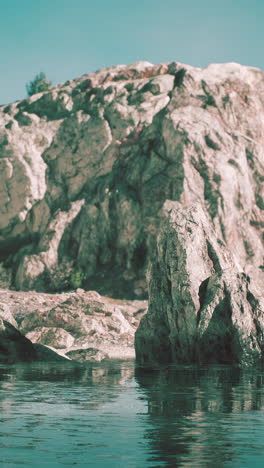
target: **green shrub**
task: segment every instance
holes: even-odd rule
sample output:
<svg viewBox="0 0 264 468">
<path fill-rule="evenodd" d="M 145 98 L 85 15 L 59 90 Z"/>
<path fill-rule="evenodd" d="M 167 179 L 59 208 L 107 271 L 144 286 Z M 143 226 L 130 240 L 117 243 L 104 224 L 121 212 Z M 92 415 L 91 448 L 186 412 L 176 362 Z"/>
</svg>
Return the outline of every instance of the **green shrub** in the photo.
<svg viewBox="0 0 264 468">
<path fill-rule="evenodd" d="M 82 286 L 83 282 L 86 278 L 86 277 L 85 273 L 81 270 L 79 269 L 77 269 L 72 271 L 70 279 L 70 286 L 74 289 L 80 288 Z"/>
<path fill-rule="evenodd" d="M 26 83 L 26 88 L 28 96 L 31 96 L 37 93 L 46 91 L 50 89 L 51 89 L 51 81 L 48 80 L 45 74 L 46 73 L 40 72 L 41 73 L 37 74 L 33 80 L 27 84 Z"/>
</svg>

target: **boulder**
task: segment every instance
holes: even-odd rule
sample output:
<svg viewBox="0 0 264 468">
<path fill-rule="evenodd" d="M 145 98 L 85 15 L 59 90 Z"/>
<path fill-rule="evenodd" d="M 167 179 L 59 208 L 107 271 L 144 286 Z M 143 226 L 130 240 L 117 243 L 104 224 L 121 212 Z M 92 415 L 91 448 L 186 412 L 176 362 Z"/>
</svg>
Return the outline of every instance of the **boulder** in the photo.
<svg viewBox="0 0 264 468">
<path fill-rule="evenodd" d="M 261 294 L 243 271 L 234 255 L 216 234 L 210 218 L 200 204 L 185 208 L 176 202 L 168 201 L 164 207 L 165 216 L 158 239 L 155 260 L 153 260 L 149 274 L 149 311 L 142 319 L 135 338 L 136 355 L 139 362 L 143 364 L 153 362 L 200 363 L 251 364 L 263 358 L 264 349 L 264 307 Z"/>
<path fill-rule="evenodd" d="M 82 349 L 78 349 L 67 352 L 67 356 L 71 359 L 80 362 L 100 362 L 104 360 L 109 359 L 109 356 L 105 353 L 97 349 L 93 348 L 84 348 Z"/>
<path fill-rule="evenodd" d="M 34 360 L 38 362 L 44 362 L 42 363 L 49 362 L 65 362 L 71 360 L 65 355 L 57 350 L 41 344 L 37 343 L 38 344 L 33 344 L 35 352 L 35 358 Z"/>
<path fill-rule="evenodd" d="M 6 320 L 0 318 L 0 363 L 7 364 L 13 364 L 21 362 L 29 363 L 30 362 L 40 362 L 65 361 L 70 359 L 69 357 L 65 356 L 55 349 L 53 349 L 41 344 L 35 344 L 29 339 L 22 334 L 19 330 Z"/>
<path fill-rule="evenodd" d="M 3 363 L 30 362 L 37 360 L 37 355 L 33 343 L 24 336 L 10 323 L 5 320 L 0 319 L 0 362 Z"/>
<path fill-rule="evenodd" d="M 44 345 L 51 346 L 54 348 L 61 349 L 70 348 L 74 342 L 74 338 L 72 335 L 62 328 L 54 327 L 37 327 L 26 335 L 32 342 L 37 343 Z"/>
<path fill-rule="evenodd" d="M 34 351 L 32 360 L 47 361 L 66 359 L 83 362 L 88 361 L 99 361 L 107 359 L 130 359 L 135 357 L 134 344 L 134 335 L 142 316 L 146 313 L 147 301 L 135 301 L 117 300 L 100 296 L 96 291 L 88 291 L 78 288 L 77 292 L 72 292 L 57 294 L 47 294 L 35 292 L 20 292 L 4 290 L 0 290 L 0 316 L 13 323 L 25 340 L 33 346 Z"/>
</svg>

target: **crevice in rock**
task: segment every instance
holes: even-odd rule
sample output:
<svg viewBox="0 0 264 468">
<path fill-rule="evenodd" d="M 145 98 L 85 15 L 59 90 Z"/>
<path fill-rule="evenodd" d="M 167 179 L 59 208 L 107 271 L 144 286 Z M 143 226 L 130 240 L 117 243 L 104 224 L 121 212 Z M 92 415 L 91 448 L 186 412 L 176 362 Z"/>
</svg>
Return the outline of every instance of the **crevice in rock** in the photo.
<svg viewBox="0 0 264 468">
<path fill-rule="evenodd" d="M 227 241 L 226 236 L 226 232 L 224 223 L 222 218 L 220 215 L 219 219 L 220 227 L 222 235 L 223 238 L 225 242 Z"/>
<path fill-rule="evenodd" d="M 226 364 L 234 364 L 239 362 L 240 351 L 239 346 L 239 342 L 236 336 L 236 331 L 233 326 L 231 320 L 231 314 L 229 298 L 225 295 L 224 299 L 218 303 L 213 312 L 210 322 L 206 331 L 196 345 L 196 352 L 199 356 L 199 362 Z"/>
<path fill-rule="evenodd" d="M 254 161 L 254 155 L 252 151 L 247 148 L 246 147 L 245 153 L 246 151 L 246 157 L 248 164 L 250 168 L 251 169 L 253 170 L 255 166 Z"/>
<path fill-rule="evenodd" d="M 197 313 L 197 327 L 199 324 L 201 316 L 201 312 L 206 303 L 207 289 L 210 278 L 211 277 L 207 277 L 200 285 L 198 294 L 199 296 L 199 301 L 200 305 L 199 309 Z"/>
<path fill-rule="evenodd" d="M 214 269 L 216 273 L 222 273 L 222 270 L 219 259 L 215 250 L 211 243 L 207 240 L 206 243 L 207 247 L 207 251 L 208 255 L 211 260 L 213 264 Z"/>
<path fill-rule="evenodd" d="M 143 239 L 139 245 L 135 248 L 131 261 L 132 266 L 135 270 L 136 271 L 143 269 L 146 265 L 148 256 L 148 250 L 146 242 L 146 239 Z"/>
<path fill-rule="evenodd" d="M 14 239 L 10 238 L 4 241 L 1 241 L 0 246 L 0 262 L 5 262 L 9 266 L 17 264 L 22 257 L 27 254 L 32 253 L 37 250 L 37 245 L 39 241 L 40 237 L 39 233 L 34 233 L 36 234 L 32 234 L 22 237 L 18 237 Z"/>
<path fill-rule="evenodd" d="M 255 311 L 257 308 L 259 304 L 258 300 L 256 298 L 251 292 L 250 290 L 247 290 L 247 300 L 249 303 L 253 311 Z"/>
<path fill-rule="evenodd" d="M 209 205 L 208 210 L 210 215 L 213 220 L 218 213 L 218 200 L 220 196 L 219 190 L 215 190 L 213 186 L 213 181 L 211 180 L 211 176 L 209 168 L 204 160 L 199 155 L 199 159 L 197 162 L 194 157 L 191 158 L 191 162 L 193 166 L 201 176 L 204 182 L 204 196 L 205 200 L 207 200 Z"/>
</svg>

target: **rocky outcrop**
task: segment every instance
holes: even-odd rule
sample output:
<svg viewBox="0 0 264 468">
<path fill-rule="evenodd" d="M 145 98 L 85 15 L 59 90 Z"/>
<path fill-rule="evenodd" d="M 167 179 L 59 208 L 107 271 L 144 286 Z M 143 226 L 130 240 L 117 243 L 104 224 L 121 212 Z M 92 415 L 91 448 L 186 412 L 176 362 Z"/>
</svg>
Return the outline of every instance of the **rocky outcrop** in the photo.
<svg viewBox="0 0 264 468">
<path fill-rule="evenodd" d="M 9 280 L 16 289 L 56 292 L 82 288 L 113 297 L 142 299 L 147 296 L 146 271 L 150 262 L 150 311 L 142 321 L 136 337 L 137 356 L 140 361 L 215 362 L 253 362 L 263 354 L 263 312 L 261 301 L 264 279 L 263 240 L 264 180 L 263 157 L 264 119 L 264 74 L 260 70 L 235 64 L 212 65 L 202 70 L 175 62 L 156 65 L 141 62 L 126 66 L 110 67 L 68 82 L 51 90 L 0 108 L 0 286 Z M 10 312 L 20 331 L 36 344 L 49 346 L 82 360 L 131 355 L 133 337 L 143 306 L 113 302 L 98 295 L 64 293 L 49 307 L 31 309 L 28 302 L 24 312 L 13 313 L 12 301 L 4 301 L 4 314 Z"/>
<path fill-rule="evenodd" d="M 23 362 L 27 363 L 32 362 L 40 362 L 63 361 L 67 360 L 67 357 L 64 357 L 55 351 L 50 349 L 47 347 L 40 344 L 34 344 L 9 322 L 0 318 L 0 363 L 15 364 L 13 363 Z"/>
<path fill-rule="evenodd" d="M 21 361 L 24 362 L 30 362 L 36 360 L 36 352 L 32 343 L 26 338 L 12 325 L 8 322 L 4 320 L 0 319 L 0 363 L 13 363 Z"/>
<path fill-rule="evenodd" d="M 41 291 L 60 291 L 81 286 L 118 297 L 143 298 L 146 294 L 145 274 L 148 262 L 152 257 L 160 220 L 160 211 L 167 198 L 187 207 L 198 201 L 210 218 L 218 239 L 231 249 L 237 258 L 244 272 L 260 284 L 263 280 L 263 140 L 264 128 L 263 115 L 264 75 L 260 70 L 233 64 L 212 65 L 202 70 L 178 63 L 167 63 L 156 66 L 144 61 L 127 66 L 113 67 L 72 80 L 51 90 L 0 108 L 0 259 L 3 263 L 4 277 L 8 268 L 12 274 L 12 284 L 19 289 L 33 289 Z"/>
<path fill-rule="evenodd" d="M 150 269 L 150 300 L 148 314 L 143 318 L 137 331 L 135 340 L 137 357 L 141 363 L 166 362 L 171 361 L 181 363 L 237 363 L 250 364 L 259 360 L 264 356 L 264 303 L 261 299 L 262 293 L 243 271 L 236 258 L 216 234 L 210 219 L 200 204 L 185 209 L 178 202 L 167 202 L 163 208 L 167 216 L 164 220 L 158 240 L 155 258 Z"/>
<path fill-rule="evenodd" d="M 0 290 L 0 318 L 3 322 L 3 331 L 0 330 L 0 362 L 35 361 L 57 361 L 69 359 L 77 362 L 96 361 L 115 359 L 131 359 L 135 358 L 134 343 L 134 335 L 140 320 L 146 312 L 147 306 L 147 301 L 134 301 L 116 300 L 104 297 L 93 291 L 86 292 L 80 289 L 76 292 L 57 294 L 44 294 L 33 292 L 20 292 L 4 290 Z"/>
</svg>

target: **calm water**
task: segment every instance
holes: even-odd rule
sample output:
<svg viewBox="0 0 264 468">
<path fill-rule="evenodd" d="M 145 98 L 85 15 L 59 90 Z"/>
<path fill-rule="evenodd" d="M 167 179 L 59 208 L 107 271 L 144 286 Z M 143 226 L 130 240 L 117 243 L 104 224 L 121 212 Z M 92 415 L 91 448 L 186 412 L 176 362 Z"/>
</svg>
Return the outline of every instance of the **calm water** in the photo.
<svg viewBox="0 0 264 468">
<path fill-rule="evenodd" d="M 103 365 L 92 365 L 88 367 L 75 367 L 71 365 L 50 365 L 0 366 L 0 466 L 9 468 L 23 465 L 29 467 L 57 467 L 68 466 L 113 468 L 178 467 L 264 467 L 264 373 L 262 369 L 250 369 L 246 371 L 228 367 L 195 368 L 189 367 L 169 367 L 150 372 L 135 367 L 133 362 L 117 362 Z"/>
</svg>

